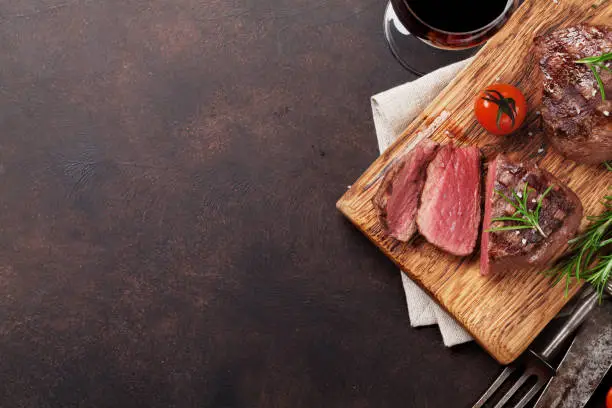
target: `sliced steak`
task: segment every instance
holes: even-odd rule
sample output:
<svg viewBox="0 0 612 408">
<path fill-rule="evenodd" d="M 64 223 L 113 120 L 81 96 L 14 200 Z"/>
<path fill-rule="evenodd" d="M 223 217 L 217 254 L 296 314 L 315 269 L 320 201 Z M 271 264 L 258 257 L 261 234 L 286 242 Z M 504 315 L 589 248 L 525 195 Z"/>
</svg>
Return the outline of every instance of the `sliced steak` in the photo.
<svg viewBox="0 0 612 408">
<path fill-rule="evenodd" d="M 582 204 L 576 194 L 550 173 L 534 165 L 510 162 L 505 156 L 499 155 L 489 163 L 486 183 L 485 206 L 481 244 L 481 274 L 486 275 L 492 272 L 546 264 L 559 256 L 570 238 L 574 236 L 580 224 L 583 212 Z M 546 237 L 534 229 L 511 230 L 488 232 L 490 229 L 521 224 L 514 221 L 490 221 L 494 218 L 514 215 L 515 208 L 496 192 L 501 192 L 507 197 L 512 197 L 512 191 L 521 194 L 527 182 L 529 190 L 527 204 L 530 211 L 534 211 L 541 196 L 549 186 L 553 186 L 551 191 L 543 198 L 540 213 L 539 224 Z"/>
<path fill-rule="evenodd" d="M 536 37 L 534 45 L 538 56 L 542 79 L 542 105 L 541 109 L 545 132 L 550 143 L 565 156 L 576 161 L 586 163 L 600 163 L 612 159 L 612 117 L 609 116 L 612 111 L 612 72 L 601 69 L 599 73 L 603 82 L 607 99 L 603 101 L 594 75 L 586 64 L 578 64 L 574 61 L 584 58 L 612 52 L 612 33 L 607 27 L 582 24 L 577 26 L 561 29 L 544 36 Z"/>
<path fill-rule="evenodd" d="M 421 198 L 421 203 L 417 217 L 417 223 L 420 233 L 432 244 L 454 255 L 464 256 L 473 252 L 478 236 L 481 211 L 480 189 L 481 169 L 481 157 L 480 150 L 475 147 L 458 148 L 450 144 L 442 147 L 427 168 L 427 177 Z"/>
<path fill-rule="evenodd" d="M 425 174 L 428 164 L 434 157 L 438 148 L 438 144 L 428 139 L 424 139 L 395 163 L 387 171 L 379 188 L 373 200 L 374 206 L 378 213 L 378 218 L 389 235 L 400 241 L 408 241 L 416 231 L 416 217 L 419 201 L 425 180 Z"/>
</svg>

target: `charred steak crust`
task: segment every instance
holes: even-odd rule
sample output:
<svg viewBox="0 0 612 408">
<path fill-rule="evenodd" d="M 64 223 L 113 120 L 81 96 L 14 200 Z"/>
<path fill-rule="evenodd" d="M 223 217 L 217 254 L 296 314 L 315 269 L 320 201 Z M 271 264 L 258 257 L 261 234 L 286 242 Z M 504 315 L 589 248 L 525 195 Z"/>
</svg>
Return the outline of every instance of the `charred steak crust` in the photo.
<svg viewBox="0 0 612 408">
<path fill-rule="evenodd" d="M 489 268 L 502 270 L 530 266 L 541 265 L 549 262 L 560 255 L 563 249 L 567 246 L 567 241 L 577 232 L 583 213 L 582 204 L 574 192 L 551 174 L 535 165 L 509 162 L 503 155 L 496 157 L 496 163 L 489 169 L 495 172 L 493 185 L 488 182 L 485 206 L 485 219 L 483 229 L 512 225 L 512 221 L 490 223 L 492 218 L 512 215 L 516 210 L 494 191 L 499 191 L 510 197 L 513 191 L 518 192 L 522 191 L 526 182 L 533 191 L 529 193 L 527 202 L 530 210 L 534 210 L 541 195 L 550 185 L 554 187 L 542 201 L 539 223 L 547 238 L 533 229 L 487 232 L 483 232 L 483 257 L 489 258 L 481 263 L 481 272 L 486 275 Z"/>
<path fill-rule="evenodd" d="M 372 201 L 377 212 L 379 221 L 385 230 L 389 231 L 389 225 L 387 221 L 387 204 L 389 199 L 393 193 L 393 182 L 398 173 L 403 169 L 406 164 L 407 160 L 402 158 L 386 171 L 380 186 L 375 195 Z"/>
<path fill-rule="evenodd" d="M 542 98 L 541 110 L 545 134 L 552 145 L 565 156 L 579 162 L 596 164 L 612 159 L 612 119 L 609 115 L 612 111 L 612 101 L 608 99 L 603 101 L 594 75 L 585 64 L 578 64 L 574 61 L 587 57 L 612 52 L 612 33 L 608 27 L 583 24 L 557 30 L 547 35 L 536 37 L 534 41 L 534 48 L 539 60 L 541 74 Z M 607 96 L 612 99 L 612 73 L 603 69 L 599 72 Z"/>
<path fill-rule="evenodd" d="M 398 159 L 387 171 L 372 201 L 380 222 L 387 234 L 401 241 L 407 241 L 417 232 L 416 217 L 420 198 L 425 180 L 427 166 L 435 156 L 439 145 L 428 139 L 424 139 L 411 150 Z"/>
</svg>

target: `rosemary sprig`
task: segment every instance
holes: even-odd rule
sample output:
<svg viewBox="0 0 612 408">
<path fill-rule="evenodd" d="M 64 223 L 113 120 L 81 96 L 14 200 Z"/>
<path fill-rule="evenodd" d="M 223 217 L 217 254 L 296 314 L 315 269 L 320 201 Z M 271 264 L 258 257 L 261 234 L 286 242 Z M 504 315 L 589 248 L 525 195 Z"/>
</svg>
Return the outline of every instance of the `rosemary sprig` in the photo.
<svg viewBox="0 0 612 408">
<path fill-rule="evenodd" d="M 612 195 L 604 196 L 603 204 L 606 210 L 601 215 L 586 217 L 592 222 L 583 234 L 569 241 L 570 247 L 569 253 L 559 260 L 547 274 L 555 276 L 554 285 L 565 279 L 565 287 L 567 295 L 571 282 L 583 280 L 593 285 L 598 293 L 601 301 L 605 286 L 612 273 L 612 254 L 606 254 L 612 242 Z"/>
<path fill-rule="evenodd" d="M 605 64 L 612 59 L 612 53 L 605 53 L 600 55 L 588 57 L 575 61 L 576 63 L 585 64 L 592 72 L 598 85 L 599 91 L 601 95 L 603 101 L 606 99 L 604 85 L 598 70 L 605 69 L 603 70 L 611 71 L 611 69 Z"/>
<path fill-rule="evenodd" d="M 584 280 L 594 286 L 599 296 L 601 302 L 604 293 L 605 287 L 608 281 L 612 276 L 612 255 L 604 255 L 606 256 L 601 256 L 597 264 L 584 275 Z"/>
<path fill-rule="evenodd" d="M 518 224 L 509 225 L 488 229 L 487 232 L 491 232 L 511 230 L 530 229 L 534 229 L 546 239 L 547 236 L 542 229 L 539 223 L 540 213 L 542 206 L 543 200 L 549 193 L 552 189 L 553 185 L 549 186 L 538 198 L 536 207 L 533 211 L 529 209 L 528 202 L 528 196 L 530 192 L 537 191 L 528 187 L 528 183 L 526 183 L 521 193 L 517 193 L 516 191 L 512 190 L 512 199 L 499 190 L 494 191 L 499 195 L 516 210 L 512 216 L 496 217 L 491 219 L 491 222 L 502 222 L 511 221 Z"/>
</svg>

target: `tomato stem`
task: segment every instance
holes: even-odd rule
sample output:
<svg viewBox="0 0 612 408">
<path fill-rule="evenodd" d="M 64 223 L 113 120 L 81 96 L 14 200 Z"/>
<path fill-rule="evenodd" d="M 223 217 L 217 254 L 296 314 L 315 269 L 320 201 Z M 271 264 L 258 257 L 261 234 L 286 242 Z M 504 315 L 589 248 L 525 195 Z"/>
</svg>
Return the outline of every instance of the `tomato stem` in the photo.
<svg viewBox="0 0 612 408">
<path fill-rule="evenodd" d="M 509 97 L 507 98 L 502 95 L 499 91 L 492 89 L 486 89 L 485 92 L 486 96 L 483 96 L 482 99 L 493 103 L 497 105 L 498 109 L 496 120 L 496 125 L 498 129 L 501 129 L 501 120 L 504 114 L 509 117 L 512 123 L 512 127 L 516 126 L 515 125 L 517 113 L 516 108 L 516 103 L 514 99 Z"/>
</svg>

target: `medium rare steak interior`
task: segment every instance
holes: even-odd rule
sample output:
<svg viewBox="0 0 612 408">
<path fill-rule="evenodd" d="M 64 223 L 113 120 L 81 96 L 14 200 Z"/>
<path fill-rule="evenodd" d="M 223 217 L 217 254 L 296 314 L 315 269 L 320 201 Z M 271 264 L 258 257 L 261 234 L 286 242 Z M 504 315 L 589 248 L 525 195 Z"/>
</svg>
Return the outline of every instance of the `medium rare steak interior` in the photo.
<svg viewBox="0 0 612 408">
<path fill-rule="evenodd" d="M 421 203 L 417 217 L 417 223 L 420 233 L 431 243 L 452 254 L 464 256 L 473 252 L 478 236 L 481 211 L 480 193 L 481 189 L 481 159 L 480 150 L 475 147 L 458 148 L 450 144 L 442 147 L 427 168 L 427 177 L 421 198 Z"/>
<path fill-rule="evenodd" d="M 434 157 L 438 148 L 438 144 L 428 139 L 424 139 L 395 163 L 386 173 L 373 201 L 381 223 L 389 235 L 401 241 L 407 241 L 416 233 L 416 218 L 419 201 L 424 184 L 427 166 Z"/>
<path fill-rule="evenodd" d="M 546 135 L 550 143 L 565 156 L 579 162 L 596 164 L 612 159 L 612 117 L 609 116 L 612 111 L 612 73 L 604 69 L 598 68 L 607 99 L 603 101 L 594 75 L 588 66 L 574 62 L 580 59 L 612 52 L 612 33 L 608 27 L 583 25 L 560 29 L 548 35 L 537 37 L 534 41 L 535 50 L 539 58 L 543 90 L 541 111 Z"/>
<path fill-rule="evenodd" d="M 569 240 L 575 235 L 581 221 L 583 212 L 582 204 L 574 192 L 548 172 L 533 165 L 511 162 L 503 155 L 499 155 L 489 163 L 486 185 L 485 208 L 481 246 L 481 274 L 486 275 L 492 272 L 545 264 L 559 256 Z M 515 221 L 499 221 L 491 222 L 492 218 L 512 216 L 516 209 L 495 191 L 500 192 L 507 197 L 512 197 L 512 190 L 521 196 L 526 183 L 532 191 L 528 192 L 527 204 L 530 211 L 535 210 L 539 199 L 549 186 L 553 186 L 549 193 L 542 199 L 539 221 L 539 225 L 546 236 L 534 229 L 528 229 L 488 232 L 489 229 L 518 225 Z"/>
</svg>

